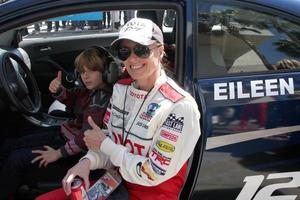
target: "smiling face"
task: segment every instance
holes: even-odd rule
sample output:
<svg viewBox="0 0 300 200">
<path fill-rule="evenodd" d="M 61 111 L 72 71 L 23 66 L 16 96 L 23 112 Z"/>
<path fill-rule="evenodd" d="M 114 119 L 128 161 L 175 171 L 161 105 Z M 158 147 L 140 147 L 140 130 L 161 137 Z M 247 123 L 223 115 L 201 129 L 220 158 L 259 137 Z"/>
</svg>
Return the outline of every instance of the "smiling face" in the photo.
<svg viewBox="0 0 300 200">
<path fill-rule="evenodd" d="M 102 79 L 102 73 L 99 71 L 93 71 L 88 68 L 89 67 L 83 66 L 84 72 L 83 70 L 80 74 L 80 76 L 83 82 L 87 89 L 92 90 L 97 89 L 103 87 L 104 83 Z"/>
<path fill-rule="evenodd" d="M 124 61 L 123 62 L 128 72 L 133 79 L 137 81 L 138 86 L 142 89 L 148 90 L 148 88 L 152 88 L 153 87 L 156 80 L 159 76 L 160 68 L 160 61 L 163 54 L 163 47 L 159 45 L 156 43 L 149 45 L 150 50 L 150 54 L 148 58 L 143 58 L 138 56 L 133 52 L 133 48 L 138 44 L 132 41 L 128 40 L 123 40 L 120 45 L 120 48 L 124 48 L 123 47 L 131 49 L 131 53 L 129 57 Z"/>
<path fill-rule="evenodd" d="M 107 57 L 96 48 L 89 48 L 78 55 L 75 60 L 75 65 L 76 69 L 80 74 L 81 79 L 86 87 L 87 89 L 92 90 L 105 87 L 105 83 L 102 77 L 102 73 L 104 70 L 104 66 L 106 62 Z"/>
</svg>

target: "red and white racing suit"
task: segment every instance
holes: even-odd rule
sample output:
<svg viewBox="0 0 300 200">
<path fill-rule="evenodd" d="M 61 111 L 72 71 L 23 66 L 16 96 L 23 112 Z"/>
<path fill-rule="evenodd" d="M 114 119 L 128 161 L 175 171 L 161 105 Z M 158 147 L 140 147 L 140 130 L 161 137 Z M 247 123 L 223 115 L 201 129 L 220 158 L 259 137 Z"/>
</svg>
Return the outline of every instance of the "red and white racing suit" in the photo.
<svg viewBox="0 0 300 200">
<path fill-rule="evenodd" d="M 104 168 L 111 164 L 119 168 L 119 172 L 125 181 L 129 194 L 130 199 L 177 199 L 185 180 L 187 161 L 191 154 L 200 135 L 200 127 L 199 123 L 200 115 L 197 105 L 193 97 L 182 89 L 162 71 L 161 75 L 150 92 L 143 91 L 134 87 L 134 83 L 130 80 L 122 80 L 115 84 L 109 107 L 104 118 L 105 123 L 107 124 L 109 135 L 102 143 L 99 152 L 89 151 L 84 158 L 88 158 L 91 162 L 91 169 Z"/>
</svg>

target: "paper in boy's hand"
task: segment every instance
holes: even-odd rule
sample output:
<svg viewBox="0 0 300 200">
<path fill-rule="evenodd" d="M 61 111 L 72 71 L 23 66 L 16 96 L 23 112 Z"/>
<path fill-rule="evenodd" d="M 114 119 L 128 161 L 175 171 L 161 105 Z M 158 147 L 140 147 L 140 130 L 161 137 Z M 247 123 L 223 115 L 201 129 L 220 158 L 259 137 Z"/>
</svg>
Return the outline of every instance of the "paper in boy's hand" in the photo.
<svg viewBox="0 0 300 200">
<path fill-rule="evenodd" d="M 109 172 L 105 172 L 105 173 L 91 188 L 87 191 L 88 199 L 91 200 L 103 200 L 107 198 L 119 185 L 121 182 L 121 178 L 117 177 L 115 177 L 111 174 Z"/>
</svg>

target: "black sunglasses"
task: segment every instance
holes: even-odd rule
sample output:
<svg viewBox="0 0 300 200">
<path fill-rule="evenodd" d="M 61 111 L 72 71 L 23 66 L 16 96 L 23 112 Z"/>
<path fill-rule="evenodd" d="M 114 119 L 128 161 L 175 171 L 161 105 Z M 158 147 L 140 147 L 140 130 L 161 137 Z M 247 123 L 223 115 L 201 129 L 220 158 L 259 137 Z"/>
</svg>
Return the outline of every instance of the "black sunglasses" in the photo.
<svg viewBox="0 0 300 200">
<path fill-rule="evenodd" d="M 150 49 L 149 46 L 142 45 L 140 44 L 136 44 L 132 49 L 127 47 L 120 47 L 118 50 L 118 58 L 123 61 L 127 60 L 131 54 L 132 50 L 137 56 L 144 59 L 149 57 L 150 55 L 151 50 L 157 48 L 161 46 L 162 45 L 158 45 Z"/>
</svg>

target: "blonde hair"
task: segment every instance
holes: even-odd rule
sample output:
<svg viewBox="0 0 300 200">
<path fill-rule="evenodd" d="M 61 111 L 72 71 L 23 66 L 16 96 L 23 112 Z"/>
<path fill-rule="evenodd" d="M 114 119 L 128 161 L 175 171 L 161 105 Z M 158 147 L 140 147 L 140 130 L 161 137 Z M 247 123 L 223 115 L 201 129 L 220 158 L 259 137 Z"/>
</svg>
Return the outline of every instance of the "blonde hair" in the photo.
<svg viewBox="0 0 300 200">
<path fill-rule="evenodd" d="M 92 71 L 98 71 L 103 72 L 105 69 L 105 67 L 107 60 L 106 56 L 100 52 L 97 48 L 89 48 L 78 55 L 75 60 L 74 64 L 76 69 L 79 73 L 83 73 L 85 70 L 84 71 L 84 66 Z"/>
</svg>

